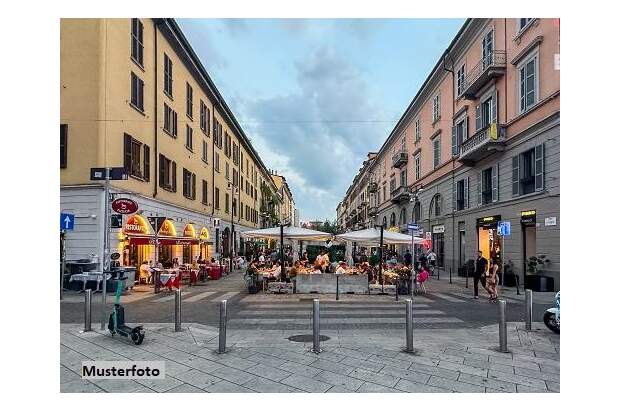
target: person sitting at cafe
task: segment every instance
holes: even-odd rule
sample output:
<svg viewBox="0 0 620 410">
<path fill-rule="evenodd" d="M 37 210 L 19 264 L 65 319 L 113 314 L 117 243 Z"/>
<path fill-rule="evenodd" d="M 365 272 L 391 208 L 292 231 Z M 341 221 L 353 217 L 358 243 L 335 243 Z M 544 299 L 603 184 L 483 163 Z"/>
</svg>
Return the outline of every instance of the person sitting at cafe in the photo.
<svg viewBox="0 0 620 410">
<path fill-rule="evenodd" d="M 140 283 L 143 279 L 146 283 L 150 283 L 151 279 L 151 272 L 149 267 L 147 261 L 143 261 L 139 269 L 139 281 Z"/>
<path fill-rule="evenodd" d="M 313 273 L 318 274 L 323 273 L 322 268 L 320 264 L 315 262 L 314 267 Z"/>
<path fill-rule="evenodd" d="M 348 267 L 347 263 L 345 261 L 341 261 L 335 271 L 336 274 L 345 274 Z"/>
<path fill-rule="evenodd" d="M 300 263 L 305 266 L 308 262 L 308 258 L 307 253 L 308 252 L 304 251 L 300 260 Z"/>
</svg>

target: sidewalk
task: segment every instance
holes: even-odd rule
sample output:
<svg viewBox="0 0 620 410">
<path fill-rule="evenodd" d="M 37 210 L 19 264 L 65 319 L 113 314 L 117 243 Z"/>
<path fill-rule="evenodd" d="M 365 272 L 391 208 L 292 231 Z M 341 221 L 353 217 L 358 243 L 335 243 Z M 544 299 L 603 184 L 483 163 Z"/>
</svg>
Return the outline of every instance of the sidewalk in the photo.
<svg viewBox="0 0 620 410">
<path fill-rule="evenodd" d="M 301 334 L 311 335 L 312 331 L 228 329 L 228 351 L 224 354 L 217 354 L 218 328 L 197 324 L 184 324 L 183 331 L 175 333 L 173 324 L 152 324 L 145 326 L 147 331 L 144 344 L 137 346 L 98 330 L 83 334 L 81 325 L 61 324 L 60 347 L 60 392 L 364 392 L 560 392 L 560 338 L 546 329 L 542 323 L 534 323 L 532 332 L 525 331 L 522 323 L 508 323 L 508 353 L 498 353 L 498 325 L 473 329 L 416 330 L 414 336 L 415 355 L 402 352 L 405 342 L 404 330 L 368 329 L 327 330 L 320 332 L 330 339 L 320 343 L 324 352 L 317 355 L 309 351 L 313 343 L 289 342 L 288 337 Z M 82 360 L 149 360 L 166 362 L 166 380 L 81 380 L 80 371 Z"/>
</svg>

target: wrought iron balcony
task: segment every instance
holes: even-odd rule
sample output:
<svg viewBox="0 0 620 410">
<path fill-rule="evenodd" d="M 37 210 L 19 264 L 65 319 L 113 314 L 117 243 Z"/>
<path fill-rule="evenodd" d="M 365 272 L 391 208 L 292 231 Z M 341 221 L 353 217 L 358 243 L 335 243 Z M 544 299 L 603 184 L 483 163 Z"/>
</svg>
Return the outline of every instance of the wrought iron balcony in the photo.
<svg viewBox="0 0 620 410">
<path fill-rule="evenodd" d="M 378 207 L 376 206 L 370 206 L 368 209 L 368 215 L 369 217 L 373 217 L 377 215 L 378 213 Z"/>
<path fill-rule="evenodd" d="M 393 190 L 391 193 L 391 201 L 395 203 L 399 203 L 404 202 L 409 200 L 410 196 L 407 187 L 401 185 Z"/>
<path fill-rule="evenodd" d="M 368 191 L 369 193 L 373 193 L 377 192 L 378 186 L 379 185 L 375 182 L 370 182 L 368 186 Z"/>
<path fill-rule="evenodd" d="M 402 166 L 403 165 L 407 164 L 408 159 L 408 155 L 406 151 L 400 151 L 392 156 L 392 159 L 393 167 L 398 168 Z"/>
<path fill-rule="evenodd" d="M 502 50 L 495 50 L 481 59 L 466 75 L 464 79 L 464 83 L 461 88 L 459 96 L 463 95 L 465 99 L 477 99 L 476 94 L 490 79 L 503 76 L 506 70 L 506 52 Z"/>
<path fill-rule="evenodd" d="M 460 146 L 459 156 L 458 160 L 466 166 L 472 166 L 479 160 L 486 156 L 490 153 L 504 150 L 505 140 L 505 127 L 499 125 L 495 123 L 492 123 L 478 131 L 471 137 L 464 141 Z"/>
</svg>

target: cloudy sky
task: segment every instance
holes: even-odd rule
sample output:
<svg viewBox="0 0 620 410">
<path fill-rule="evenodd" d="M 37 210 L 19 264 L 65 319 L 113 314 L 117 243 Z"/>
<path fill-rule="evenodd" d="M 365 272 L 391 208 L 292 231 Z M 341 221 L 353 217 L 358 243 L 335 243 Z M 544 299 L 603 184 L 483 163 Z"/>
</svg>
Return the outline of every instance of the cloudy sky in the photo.
<svg viewBox="0 0 620 410">
<path fill-rule="evenodd" d="M 463 22 L 458 19 L 263 19 L 180 19 L 179 24 L 267 167 L 286 177 L 303 221 L 335 219 L 335 210 L 368 152 L 379 148 Z"/>
</svg>

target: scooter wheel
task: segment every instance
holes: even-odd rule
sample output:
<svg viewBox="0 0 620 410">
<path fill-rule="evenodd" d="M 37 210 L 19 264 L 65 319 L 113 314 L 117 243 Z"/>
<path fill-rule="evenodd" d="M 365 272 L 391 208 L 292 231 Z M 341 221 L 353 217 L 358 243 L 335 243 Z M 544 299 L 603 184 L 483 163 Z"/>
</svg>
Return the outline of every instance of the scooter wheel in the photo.
<svg viewBox="0 0 620 410">
<path fill-rule="evenodd" d="M 543 319 L 544 322 L 546 326 L 556 334 L 560 334 L 560 330 L 559 325 L 556 320 L 554 314 L 549 312 L 545 312 Z"/>
<path fill-rule="evenodd" d="M 132 342 L 136 345 L 140 345 L 143 342 L 144 336 L 145 335 L 139 332 L 132 332 L 131 334 L 131 338 Z"/>
</svg>

